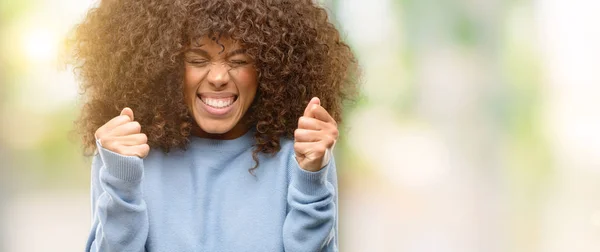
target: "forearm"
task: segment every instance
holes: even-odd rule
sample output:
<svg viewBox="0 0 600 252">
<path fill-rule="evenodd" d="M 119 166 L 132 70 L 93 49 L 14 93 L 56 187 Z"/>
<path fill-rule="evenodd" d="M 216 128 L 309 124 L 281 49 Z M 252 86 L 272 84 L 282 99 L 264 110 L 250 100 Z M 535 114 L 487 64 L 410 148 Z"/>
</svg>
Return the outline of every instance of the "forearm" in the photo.
<svg viewBox="0 0 600 252">
<path fill-rule="evenodd" d="M 87 244 L 86 251 L 144 251 L 149 227 L 146 204 L 143 198 L 142 189 L 143 163 L 141 158 L 124 156 L 114 153 L 100 147 L 100 155 L 93 165 L 92 172 L 97 172 L 92 179 L 92 186 L 93 226 Z"/>
<path fill-rule="evenodd" d="M 283 231 L 284 247 L 286 252 L 309 251 L 337 251 L 337 199 L 336 195 L 337 185 L 335 170 L 335 162 L 331 163 L 318 172 L 311 172 L 305 171 L 298 167 L 292 170 L 292 176 L 288 192 L 288 200 L 289 211 L 284 224 Z"/>
</svg>

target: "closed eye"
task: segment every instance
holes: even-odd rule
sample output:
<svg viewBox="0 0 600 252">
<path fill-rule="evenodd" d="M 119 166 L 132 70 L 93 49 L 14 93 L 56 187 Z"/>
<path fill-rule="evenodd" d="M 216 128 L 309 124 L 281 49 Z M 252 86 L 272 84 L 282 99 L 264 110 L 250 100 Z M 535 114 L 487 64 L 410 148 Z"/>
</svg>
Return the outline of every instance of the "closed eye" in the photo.
<svg viewBox="0 0 600 252">
<path fill-rule="evenodd" d="M 187 62 L 194 65 L 203 65 L 208 63 L 208 60 L 188 60 Z"/>
<path fill-rule="evenodd" d="M 248 64 L 248 62 L 244 60 L 231 60 L 230 62 L 234 65 L 243 65 Z"/>
</svg>

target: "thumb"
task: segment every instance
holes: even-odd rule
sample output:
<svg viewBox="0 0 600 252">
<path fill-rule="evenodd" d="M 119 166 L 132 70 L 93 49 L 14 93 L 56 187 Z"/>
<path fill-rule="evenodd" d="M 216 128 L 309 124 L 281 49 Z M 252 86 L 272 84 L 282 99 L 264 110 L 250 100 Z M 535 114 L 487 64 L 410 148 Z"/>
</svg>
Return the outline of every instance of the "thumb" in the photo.
<svg viewBox="0 0 600 252">
<path fill-rule="evenodd" d="M 318 97 L 314 97 L 309 101 L 309 105 L 312 104 L 320 105 L 320 99 Z"/>
<path fill-rule="evenodd" d="M 304 116 L 311 117 L 312 117 L 312 112 L 310 108 L 311 108 L 313 104 L 320 105 L 320 99 L 317 97 L 313 97 L 309 102 L 305 109 L 304 114 Z"/>
<path fill-rule="evenodd" d="M 121 111 L 120 115 L 126 115 L 132 120 L 130 121 L 134 121 L 134 115 L 132 109 L 128 108 L 130 107 L 126 107 Z"/>
</svg>

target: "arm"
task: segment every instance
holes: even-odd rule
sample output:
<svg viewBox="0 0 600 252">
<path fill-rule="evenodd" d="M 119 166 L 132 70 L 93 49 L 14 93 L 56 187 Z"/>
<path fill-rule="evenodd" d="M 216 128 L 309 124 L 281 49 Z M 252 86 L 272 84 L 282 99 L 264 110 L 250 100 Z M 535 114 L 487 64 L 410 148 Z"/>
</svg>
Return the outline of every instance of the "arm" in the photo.
<svg viewBox="0 0 600 252">
<path fill-rule="evenodd" d="M 143 251 L 148 234 L 149 226 L 146 204 L 142 194 L 142 182 L 144 167 L 142 159 L 149 153 L 146 134 L 141 133 L 141 125 L 134 118 L 133 111 L 129 108 L 124 108 L 119 115 L 100 127 L 95 133 L 97 150 L 99 154 L 94 157 L 92 168 L 92 207 L 93 225 L 86 246 L 86 251 Z"/>
<path fill-rule="evenodd" d="M 286 252 L 308 251 L 312 252 L 319 251 L 338 251 L 337 242 L 337 181 L 335 161 L 332 157 L 330 163 L 317 172 L 306 171 L 299 166 L 295 158 L 292 158 L 289 165 L 291 180 L 288 190 L 288 213 L 285 220 L 283 228 L 283 236 L 284 248 Z"/>
<path fill-rule="evenodd" d="M 146 205 L 142 195 L 143 160 L 135 156 L 124 156 L 103 148 L 98 144 L 99 155 L 95 156 L 92 163 L 91 191 L 92 195 L 92 213 L 93 223 L 86 246 L 86 251 L 143 251 L 147 239 L 149 226 Z"/>
<path fill-rule="evenodd" d="M 314 96 L 308 104 L 302 117 L 299 118 L 298 127 L 294 132 L 294 150 L 295 156 L 288 165 L 289 173 L 291 177 L 288 189 L 288 211 L 283 229 L 284 249 L 289 252 L 304 251 L 337 251 L 337 177 L 335 163 L 331 154 L 338 135 L 337 124 L 331 116 L 320 104 L 320 100 Z"/>
</svg>

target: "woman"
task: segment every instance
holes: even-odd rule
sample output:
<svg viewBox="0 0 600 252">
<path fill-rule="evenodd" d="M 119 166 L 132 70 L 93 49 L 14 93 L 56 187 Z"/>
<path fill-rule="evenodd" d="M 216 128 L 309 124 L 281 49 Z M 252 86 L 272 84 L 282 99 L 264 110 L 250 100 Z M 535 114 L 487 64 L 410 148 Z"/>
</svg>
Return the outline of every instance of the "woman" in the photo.
<svg viewBox="0 0 600 252">
<path fill-rule="evenodd" d="M 356 61 L 348 45 L 340 40 L 339 32 L 328 20 L 326 11 L 309 0 L 144 0 L 105 0 L 97 7 L 92 9 L 75 31 L 72 54 L 83 91 L 83 109 L 77 122 L 87 154 L 94 153 L 91 177 L 93 222 L 86 251 L 337 251 L 337 190 L 336 167 L 331 151 L 338 136 L 337 124 L 341 119 L 342 102 L 352 97 L 356 83 Z"/>
</svg>

